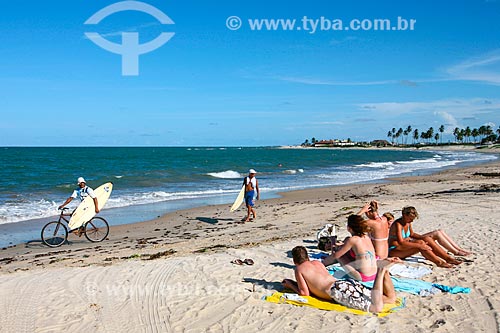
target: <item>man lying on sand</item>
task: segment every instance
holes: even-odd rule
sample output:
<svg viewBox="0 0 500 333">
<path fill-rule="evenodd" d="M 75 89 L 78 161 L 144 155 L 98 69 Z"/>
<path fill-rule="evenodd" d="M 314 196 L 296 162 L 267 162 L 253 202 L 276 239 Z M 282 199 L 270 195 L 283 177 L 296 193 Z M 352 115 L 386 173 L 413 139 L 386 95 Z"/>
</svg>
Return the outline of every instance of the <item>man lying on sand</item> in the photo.
<svg viewBox="0 0 500 333">
<path fill-rule="evenodd" d="M 396 299 L 395 291 L 388 273 L 388 267 L 395 262 L 401 261 L 396 258 L 391 258 L 377 261 L 377 275 L 375 280 L 373 289 L 367 288 L 357 281 L 353 280 L 337 280 L 329 273 L 321 262 L 317 261 L 310 261 L 308 255 L 306 248 L 302 246 L 297 246 L 292 251 L 293 261 L 296 266 L 295 271 L 295 275 L 296 281 L 288 279 L 283 280 L 282 285 L 286 288 L 293 290 L 302 296 L 306 296 L 313 295 L 319 298 L 327 300 L 331 300 L 348 307 L 364 311 L 377 313 L 382 311 L 384 303 L 394 303 Z"/>
</svg>

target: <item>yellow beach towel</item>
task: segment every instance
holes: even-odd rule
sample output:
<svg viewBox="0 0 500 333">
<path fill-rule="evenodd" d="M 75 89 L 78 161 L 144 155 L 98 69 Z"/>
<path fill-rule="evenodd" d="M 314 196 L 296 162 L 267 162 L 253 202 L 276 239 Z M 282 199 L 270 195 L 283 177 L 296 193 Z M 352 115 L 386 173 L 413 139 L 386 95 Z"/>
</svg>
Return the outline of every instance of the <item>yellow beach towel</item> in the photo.
<svg viewBox="0 0 500 333">
<path fill-rule="evenodd" d="M 372 315 L 372 313 L 367 312 L 346 307 L 342 305 L 335 303 L 318 299 L 311 296 L 300 296 L 296 294 L 291 294 L 276 292 L 269 296 L 265 296 L 264 299 L 269 302 L 276 303 L 286 303 L 301 306 L 309 306 L 323 310 L 345 312 L 361 315 Z M 396 303 L 394 304 L 385 304 L 382 313 L 375 314 L 379 317 L 383 317 L 397 310 L 405 307 L 405 298 L 397 298 Z"/>
</svg>

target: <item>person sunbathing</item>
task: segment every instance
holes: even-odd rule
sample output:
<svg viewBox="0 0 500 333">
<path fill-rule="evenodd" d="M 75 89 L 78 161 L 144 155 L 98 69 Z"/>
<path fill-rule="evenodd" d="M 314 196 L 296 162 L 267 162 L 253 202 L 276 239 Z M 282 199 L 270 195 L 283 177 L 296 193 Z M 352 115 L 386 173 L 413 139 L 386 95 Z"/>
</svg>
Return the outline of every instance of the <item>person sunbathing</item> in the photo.
<svg viewBox="0 0 500 333">
<path fill-rule="evenodd" d="M 414 207 L 408 206 L 403 208 L 402 213 L 402 217 L 396 220 L 391 226 L 389 234 L 389 255 L 392 257 L 398 257 L 403 259 L 420 252 L 425 258 L 433 262 L 439 267 L 450 268 L 461 263 L 461 262 L 448 255 L 445 250 L 437 244 L 432 237 L 421 235 L 413 231 L 412 224 L 415 219 L 418 218 L 418 213 Z"/>
<path fill-rule="evenodd" d="M 365 220 L 360 215 L 350 215 L 348 218 L 347 229 L 352 236 L 345 239 L 344 243 L 332 251 L 332 254 L 322 260 L 324 265 L 328 266 L 336 262 L 340 263 L 348 275 L 357 280 L 365 282 L 375 280 L 377 271 L 376 258 L 375 250 L 371 240 L 367 234 L 370 230 Z"/>
<path fill-rule="evenodd" d="M 387 219 L 389 227 L 390 229 L 390 227 L 394 221 L 395 219 L 394 215 L 390 212 L 387 212 L 382 215 L 383 216 Z"/>
<path fill-rule="evenodd" d="M 387 218 L 384 216 L 380 216 L 378 212 L 378 201 L 371 201 L 363 206 L 357 215 L 362 216 L 364 213 L 368 219 L 365 220 L 368 226 L 371 230 L 369 236 L 371 240 L 375 250 L 376 255 L 381 259 L 384 259 L 388 257 L 388 242 L 389 226 Z"/>
<path fill-rule="evenodd" d="M 297 246 L 292 251 L 293 260 L 295 265 L 295 277 L 296 281 L 289 279 L 284 279 L 282 282 L 283 287 L 292 290 L 302 296 L 314 296 L 325 300 L 334 301 L 348 307 L 364 311 L 376 313 L 381 312 L 385 303 L 394 304 L 396 300 L 396 294 L 390 277 L 388 271 L 389 266 L 396 262 L 395 258 L 378 261 L 375 281 L 372 289 L 363 286 L 360 282 L 351 279 L 345 280 L 338 280 L 328 273 L 324 265 L 317 261 L 310 261 L 308 255 L 306 248 L 302 246 Z"/>
</svg>

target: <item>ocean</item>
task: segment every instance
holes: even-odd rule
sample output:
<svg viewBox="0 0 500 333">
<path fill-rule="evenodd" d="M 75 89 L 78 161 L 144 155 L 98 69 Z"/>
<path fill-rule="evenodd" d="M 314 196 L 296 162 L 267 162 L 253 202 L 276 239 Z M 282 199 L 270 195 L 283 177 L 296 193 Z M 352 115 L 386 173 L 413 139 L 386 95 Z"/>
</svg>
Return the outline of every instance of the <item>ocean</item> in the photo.
<svg viewBox="0 0 500 333">
<path fill-rule="evenodd" d="M 231 204 L 241 187 L 242 180 L 250 168 L 256 169 L 261 191 L 261 199 L 276 197 L 278 192 L 317 187 L 376 181 L 395 176 L 426 174 L 445 168 L 466 164 L 482 163 L 496 159 L 497 155 L 464 151 L 381 150 L 355 149 L 283 149 L 275 147 L 226 147 L 211 148 L 195 147 L 133 147 L 79 148 L 6 147 L 0 149 L 0 159 L 2 163 L 0 170 L 0 246 L 4 246 L 37 239 L 44 224 L 58 215 L 57 207 L 71 194 L 76 185 L 76 179 L 81 176 L 85 178 L 89 186 L 95 188 L 105 182 L 113 181 L 114 189 L 110 199 L 100 214 L 112 225 L 145 221 L 175 210 L 214 204 Z M 68 207 L 75 208 L 78 200 L 74 200 Z"/>
</svg>

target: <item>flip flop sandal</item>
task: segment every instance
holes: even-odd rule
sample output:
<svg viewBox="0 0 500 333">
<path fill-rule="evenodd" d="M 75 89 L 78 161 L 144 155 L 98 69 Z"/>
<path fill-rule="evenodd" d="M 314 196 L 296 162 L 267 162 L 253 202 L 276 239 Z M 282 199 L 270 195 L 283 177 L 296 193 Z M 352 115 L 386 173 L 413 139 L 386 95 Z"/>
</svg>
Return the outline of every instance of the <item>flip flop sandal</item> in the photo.
<svg viewBox="0 0 500 333">
<path fill-rule="evenodd" d="M 240 259 L 236 259 L 230 262 L 233 264 L 239 265 L 243 265 L 244 261 L 243 261 Z"/>
<path fill-rule="evenodd" d="M 242 262 L 248 265 L 254 265 L 254 261 L 251 259 L 246 259 Z"/>
</svg>

